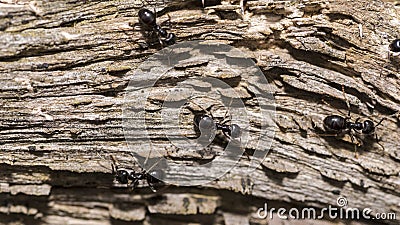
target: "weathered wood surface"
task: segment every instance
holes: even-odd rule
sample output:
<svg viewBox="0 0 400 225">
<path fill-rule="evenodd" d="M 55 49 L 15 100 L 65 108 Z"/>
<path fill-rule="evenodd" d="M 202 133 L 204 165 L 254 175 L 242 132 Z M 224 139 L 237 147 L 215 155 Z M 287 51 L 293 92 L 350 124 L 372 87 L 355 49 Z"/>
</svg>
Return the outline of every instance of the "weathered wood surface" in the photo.
<svg viewBox="0 0 400 225">
<path fill-rule="evenodd" d="M 126 221 L 134 221 L 138 224 L 244 224 L 267 224 L 267 220 L 257 219 L 255 212 L 267 202 L 272 207 L 325 207 L 336 204 L 338 196 L 346 196 L 350 207 L 371 208 L 374 212 L 393 212 L 400 216 L 400 168 L 399 131 L 400 88 L 398 68 L 399 58 L 395 56 L 388 58 L 387 45 L 399 35 L 399 13 L 393 5 L 379 1 L 247 1 L 245 13 L 241 15 L 238 1 L 224 1 L 219 5 L 202 8 L 200 1 L 174 1 L 157 5 L 160 22 L 171 18 L 171 29 L 178 37 L 178 42 L 190 40 L 217 40 L 240 49 L 254 59 L 272 85 L 276 104 L 275 137 L 267 158 L 259 168 L 246 176 L 241 171 L 246 165 L 246 157 L 224 177 L 200 187 L 181 187 L 173 186 L 154 194 L 144 184 L 138 189 L 131 191 L 113 183 L 110 155 L 116 157 L 123 166 L 137 168 L 125 142 L 122 124 L 122 112 L 125 90 L 139 64 L 159 49 L 155 47 L 143 49 L 144 40 L 137 21 L 137 12 L 143 6 L 140 1 L 1 1 L 0 10 L 0 134 L 0 203 L 0 222 L 18 224 L 67 224 L 122 224 Z M 388 117 L 377 130 L 384 151 L 373 141 L 366 141 L 358 150 L 358 159 L 354 155 L 351 140 L 316 135 L 321 131 L 323 117 L 347 110 L 341 89 L 343 84 L 352 108 L 352 118 L 370 118 L 376 122 L 383 117 Z M 190 161 L 171 147 L 169 157 L 189 163 L 204 160 L 204 155 L 192 155 Z M 161 135 L 157 136 L 157 124 L 155 119 L 152 139 L 161 149 L 172 145 Z M 399 224 L 398 220 L 380 221 L 386 224 Z M 221 147 L 216 144 L 211 148 L 219 152 Z M 193 132 L 190 126 L 183 126 L 188 133 Z M 174 127 L 169 127 L 171 133 L 177 132 Z M 323 104 L 323 98 L 333 106 Z"/>
</svg>

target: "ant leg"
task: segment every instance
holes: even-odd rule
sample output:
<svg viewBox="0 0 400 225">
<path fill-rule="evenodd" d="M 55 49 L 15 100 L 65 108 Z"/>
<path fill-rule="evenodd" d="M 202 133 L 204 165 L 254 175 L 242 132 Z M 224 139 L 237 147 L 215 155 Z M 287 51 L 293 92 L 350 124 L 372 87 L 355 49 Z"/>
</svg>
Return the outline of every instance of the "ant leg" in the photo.
<svg viewBox="0 0 400 225">
<path fill-rule="evenodd" d="M 225 112 L 222 118 L 222 122 L 221 120 L 219 124 L 221 125 L 224 125 L 228 123 L 229 122 L 231 122 L 231 118 L 232 118 L 230 113 L 229 112 L 229 108 L 224 106 L 217 106 L 217 109 L 215 111 L 219 110 L 220 109 L 225 110 Z"/>
<path fill-rule="evenodd" d="M 130 184 L 132 185 L 130 185 L 132 189 L 136 189 L 139 183 L 139 181 L 140 180 L 136 179 Z"/>
<path fill-rule="evenodd" d="M 230 114 L 229 118 L 230 117 L 229 119 L 225 121 L 225 117 L 226 119 L 229 111 L 230 111 L 230 107 L 231 107 L 234 100 L 234 97 L 230 97 L 230 99 L 229 103 L 227 107 L 226 107 L 223 102 L 223 108 L 227 108 L 227 110 L 225 112 L 224 119 L 221 123 L 221 124 L 225 124 L 227 121 L 231 121 L 232 117 Z M 221 97 L 221 101 L 224 102 L 224 98 L 223 95 L 220 90 L 217 90 L 217 91 Z M 236 105 L 237 107 L 237 102 L 235 103 Z M 240 97 L 239 99 L 241 100 Z"/>
<path fill-rule="evenodd" d="M 213 115 L 210 111 L 209 109 L 205 108 L 198 104 L 193 101 L 189 101 L 191 102 L 188 102 L 190 112 L 191 111 L 199 111 L 197 110 L 196 110 L 191 107 L 190 108 L 190 104 L 192 104 L 196 106 L 201 109 L 201 111 L 205 113 L 210 115 L 213 120 L 215 120 L 214 116 Z M 213 105 L 212 105 L 208 107 L 210 108 L 211 109 Z"/>
<path fill-rule="evenodd" d="M 383 154 L 385 150 L 385 149 L 383 145 L 379 143 L 379 139 L 377 134 L 375 132 L 375 136 L 376 142 L 383 150 Z M 383 118 L 379 121 L 375 127 L 375 128 L 380 125 L 383 121 L 383 120 L 387 119 L 385 117 Z"/>
<path fill-rule="evenodd" d="M 249 161 L 250 161 L 250 156 L 244 149 L 244 153 Z"/>
<path fill-rule="evenodd" d="M 200 110 L 193 109 L 190 105 L 190 104 L 194 104 L 196 106 L 202 110 L 200 111 L 203 111 L 207 113 L 208 113 L 208 110 L 204 108 L 200 105 L 196 103 L 193 101 L 189 101 L 185 103 L 189 108 L 190 109 L 194 111 L 198 111 Z M 201 97 L 195 97 L 191 99 L 199 98 Z"/>
<path fill-rule="evenodd" d="M 377 124 L 376 126 L 375 124 L 375 128 L 380 125 L 383 121 L 384 120 L 387 118 L 385 117 L 381 119 Z"/>
<path fill-rule="evenodd" d="M 143 166 L 144 168 L 145 166 L 147 163 L 147 162 L 151 155 L 152 149 L 152 145 L 150 142 L 151 147 L 150 145 L 150 150 L 144 162 L 143 161 L 142 173 L 144 169 L 143 170 Z"/>
<path fill-rule="evenodd" d="M 230 101 L 228 106 L 223 108 L 227 108 L 225 111 L 224 120 L 220 123 L 220 127 L 225 129 L 220 129 L 222 130 L 224 135 L 230 139 L 230 140 L 235 139 L 239 137 L 241 138 L 242 130 L 242 128 L 237 124 L 232 123 L 232 117 L 231 115 L 227 116 L 230 111 L 231 111 L 230 109 L 232 105 L 234 98 L 230 98 Z M 224 125 L 229 121 L 230 121 L 230 125 Z"/>
<path fill-rule="evenodd" d="M 317 134 L 313 135 L 315 134 L 310 134 L 311 137 L 338 137 L 339 133 L 331 134 L 326 134 L 322 133 L 324 134 Z"/>
<path fill-rule="evenodd" d="M 349 133 L 349 134 L 351 138 L 351 140 L 354 145 L 354 157 L 357 158 L 358 158 L 358 154 L 357 147 L 358 144 L 354 143 L 355 136 L 354 138 L 353 134 Z"/>
<path fill-rule="evenodd" d="M 379 139 L 377 134 L 375 132 L 375 135 L 376 143 L 382 148 L 383 152 L 384 155 L 385 149 L 384 147 L 381 143 L 380 145 Z"/>
<path fill-rule="evenodd" d="M 158 161 L 157 161 L 147 169 L 148 168 L 145 168 L 150 157 L 153 149 L 153 146 L 151 142 L 150 144 L 150 150 L 148 155 L 145 160 L 143 164 L 143 168 L 142 166 L 141 171 L 142 169 L 141 173 L 145 174 L 147 170 L 148 171 L 151 171 L 163 158 L 163 156 L 159 153 L 157 153 L 161 156 L 157 156 L 155 157 L 159 157 Z"/>
<path fill-rule="evenodd" d="M 358 159 L 358 155 L 357 146 L 358 145 L 354 144 L 354 157 Z"/>
<path fill-rule="evenodd" d="M 171 22 L 171 16 L 168 14 L 167 13 L 168 19 L 164 21 L 159 24 L 160 26 L 164 26 L 165 25 L 169 27 L 170 30 L 172 25 Z"/>
<path fill-rule="evenodd" d="M 113 163 L 111 163 L 112 171 L 113 174 L 115 174 L 117 170 L 117 169 L 116 165 L 115 168 Z"/>
<path fill-rule="evenodd" d="M 230 102 L 228 106 L 229 107 L 223 107 L 226 108 L 227 108 L 225 112 L 224 119 L 220 124 L 224 124 L 228 122 L 229 121 L 231 121 L 231 116 L 230 114 L 228 119 L 227 117 L 229 110 L 229 108 L 232 104 L 233 100 L 233 98 L 231 98 Z"/>
<path fill-rule="evenodd" d="M 164 35 L 162 41 L 165 46 L 167 46 L 175 44 L 177 38 L 175 34 L 171 32 L 168 33 L 168 32 L 164 30 Z M 161 24 L 164 24 L 168 23 L 168 30 L 170 30 L 172 29 L 172 25 L 170 21 L 171 21 L 171 16 L 168 14 L 167 13 L 168 18 L 169 19 L 165 21 L 160 24 L 162 27 L 163 25 Z"/>
<path fill-rule="evenodd" d="M 147 180 L 147 182 L 150 188 L 153 192 L 157 192 L 156 191 L 152 183 Z"/>
<path fill-rule="evenodd" d="M 110 157 L 112 161 L 111 166 L 112 166 L 112 170 L 113 174 L 116 174 L 118 170 L 117 160 L 116 160 L 114 156 L 111 155 Z"/>
</svg>

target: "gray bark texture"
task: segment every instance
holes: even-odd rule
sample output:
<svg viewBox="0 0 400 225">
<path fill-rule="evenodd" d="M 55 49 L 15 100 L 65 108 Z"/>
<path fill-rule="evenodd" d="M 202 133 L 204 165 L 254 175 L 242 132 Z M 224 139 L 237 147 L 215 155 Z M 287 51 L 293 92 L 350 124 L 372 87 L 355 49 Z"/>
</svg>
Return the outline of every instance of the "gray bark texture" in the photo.
<svg viewBox="0 0 400 225">
<path fill-rule="evenodd" d="M 320 220 L 286 220 L 257 218 L 257 210 L 267 202 L 269 208 L 296 208 L 313 207 L 318 210 L 337 205 L 337 198 L 345 197 L 349 208 L 370 208 L 372 218 L 384 213 L 395 213 L 400 218 L 400 152 L 399 145 L 400 77 L 399 70 L 400 56 L 388 51 L 389 44 L 400 35 L 400 14 L 394 3 L 375 0 L 344 0 L 244 1 L 244 13 L 239 0 L 205 1 L 205 8 L 200 0 L 140 1 L 14 1 L 0 1 L 0 224 L 169 224 L 173 225 L 194 224 L 244 225 L 251 224 L 400 224 L 400 219 L 370 220 L 330 219 L 327 214 Z M 156 37 L 151 40 L 138 21 L 137 12 L 144 7 L 157 11 L 157 22 L 170 21 L 162 26 L 176 34 L 178 43 L 196 40 L 227 44 L 239 49 L 260 68 L 275 99 L 276 113 L 268 127 L 275 132 L 269 152 L 264 161 L 251 174 L 243 172 L 257 147 L 250 144 L 242 149 L 245 153 L 233 169 L 218 179 L 197 186 L 167 185 L 152 193 L 146 181 L 141 181 L 135 190 L 115 182 L 111 158 L 121 167 L 141 171 L 137 161 L 153 151 L 176 163 L 172 167 L 186 166 L 189 172 L 171 174 L 178 179 L 188 179 L 191 167 L 213 160 L 216 154 L 222 154 L 227 139 L 220 131 L 205 151 L 177 148 L 166 135 L 174 136 L 183 132 L 188 138 L 194 138 L 193 117 L 204 106 L 220 120 L 225 112 L 218 111 L 214 101 L 204 98 L 182 110 L 178 127 L 162 123 L 159 116 L 167 92 L 174 84 L 196 76 L 207 76 L 207 61 L 183 64 L 164 74 L 155 88 L 144 89 L 153 93 L 146 103 L 145 117 L 151 144 L 137 149 L 127 144 L 124 133 L 125 94 L 131 80 L 147 80 L 133 72 L 151 56 L 162 49 Z M 379 144 L 374 135 L 366 136 L 353 132 L 354 141 L 349 134 L 327 136 L 322 121 L 327 116 L 349 111 L 346 102 L 351 106 L 351 121 L 371 119 L 376 125 L 382 118 L 387 118 L 376 128 Z M 223 80 L 235 89 L 251 114 L 258 116 L 251 81 L 236 79 L 234 75 L 222 72 L 212 76 Z M 242 127 L 251 134 L 260 132 L 260 124 L 251 120 L 250 127 Z M 187 97 L 184 91 L 171 101 L 182 101 Z M 211 88 L 207 82 L 199 82 L 196 87 Z M 133 132 L 133 138 L 145 138 L 142 132 Z M 220 96 L 232 97 L 220 88 Z M 207 181 L 204 175 L 192 181 Z M 270 144 L 261 140 L 261 147 Z M 205 174 L 209 171 L 205 169 L 197 172 Z"/>
</svg>

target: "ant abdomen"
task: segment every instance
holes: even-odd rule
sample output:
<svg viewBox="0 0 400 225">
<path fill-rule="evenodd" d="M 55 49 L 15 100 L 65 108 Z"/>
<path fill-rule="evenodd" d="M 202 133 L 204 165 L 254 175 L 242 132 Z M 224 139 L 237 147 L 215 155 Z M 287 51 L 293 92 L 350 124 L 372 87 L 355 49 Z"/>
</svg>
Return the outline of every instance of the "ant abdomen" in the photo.
<svg viewBox="0 0 400 225">
<path fill-rule="evenodd" d="M 323 122 L 324 126 L 325 129 L 329 131 L 334 131 L 339 132 L 347 128 L 347 119 L 341 116 L 335 115 L 330 115 L 325 118 Z"/>
<path fill-rule="evenodd" d="M 156 22 L 156 18 L 155 14 L 151 11 L 147 9 L 140 9 L 138 13 L 139 19 L 139 21 L 143 24 L 149 26 L 147 27 L 152 27 L 157 25 Z"/>
<path fill-rule="evenodd" d="M 215 122 L 210 116 L 206 115 L 196 115 L 194 118 L 194 122 L 196 126 L 200 131 L 200 132 L 207 131 L 211 131 L 216 130 L 216 124 Z"/>
</svg>

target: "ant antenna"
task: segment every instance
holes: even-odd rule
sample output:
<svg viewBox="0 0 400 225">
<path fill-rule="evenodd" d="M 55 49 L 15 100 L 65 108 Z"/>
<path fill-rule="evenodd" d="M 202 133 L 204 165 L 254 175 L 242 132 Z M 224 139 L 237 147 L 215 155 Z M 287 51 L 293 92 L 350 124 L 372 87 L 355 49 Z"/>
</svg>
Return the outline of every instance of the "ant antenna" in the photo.
<svg viewBox="0 0 400 225">
<path fill-rule="evenodd" d="M 231 107 L 231 106 L 233 102 L 233 98 L 232 97 L 230 98 L 230 102 L 227 108 L 226 106 L 225 108 L 225 105 L 221 106 L 225 109 L 226 108 L 225 112 L 224 119 L 221 123 L 221 124 L 225 124 L 226 122 L 231 121 L 231 117 L 232 118 L 230 114 L 229 115 L 230 118 L 228 120 L 227 116 L 228 118 L 229 107 Z M 218 89 L 217 92 L 221 95 L 219 96 L 223 96 L 221 92 Z"/>
<path fill-rule="evenodd" d="M 383 150 L 384 153 L 385 149 L 383 145 L 379 143 L 379 139 L 377 133 L 375 133 L 376 144 L 377 143 Z M 382 118 L 377 124 L 376 126 L 375 124 L 375 128 L 379 126 L 386 118 L 386 117 Z"/>
<path fill-rule="evenodd" d="M 342 112 L 341 110 L 337 109 L 323 99 L 321 101 L 325 104 L 329 106 L 330 108 L 334 108 L 341 114 L 348 118 L 349 118 L 349 114 L 348 116 L 347 114 Z"/>
<path fill-rule="evenodd" d="M 113 155 L 110 155 L 110 157 L 112 161 L 111 165 L 112 169 L 112 172 L 115 173 L 117 172 L 118 168 L 117 161 Z"/>
<path fill-rule="evenodd" d="M 204 98 L 209 98 L 206 96 L 200 95 L 202 96 L 197 96 L 190 99 L 191 100 L 193 101 L 187 102 L 187 104 L 190 104 L 191 103 L 197 106 L 203 111 L 207 113 L 210 113 L 211 114 L 210 110 L 207 110 L 209 109 L 203 107 L 192 100 Z M 211 107 L 215 104 L 210 104 L 212 105 L 207 108 L 213 108 Z M 212 98 L 211 100 L 213 100 Z M 196 111 L 195 109 L 194 111 Z"/>
<path fill-rule="evenodd" d="M 386 118 L 387 117 L 383 117 L 375 126 L 375 128 L 381 124 Z"/>
<path fill-rule="evenodd" d="M 342 112 L 341 110 L 337 109 L 336 110 L 341 114 L 348 118 L 351 118 L 351 111 L 350 104 L 347 97 L 345 92 L 344 85 L 341 85 L 342 91 L 342 93 L 344 97 L 346 103 L 347 109 L 348 107 L 348 112 L 347 114 Z M 334 107 L 323 99 L 322 98 L 322 102 L 332 108 L 336 108 Z"/>
<path fill-rule="evenodd" d="M 350 104 L 347 97 L 345 92 L 344 85 L 341 85 L 343 95 L 346 102 L 346 104 L 348 108 L 348 118 L 350 118 L 350 110 L 351 112 L 350 108 Z"/>
</svg>

